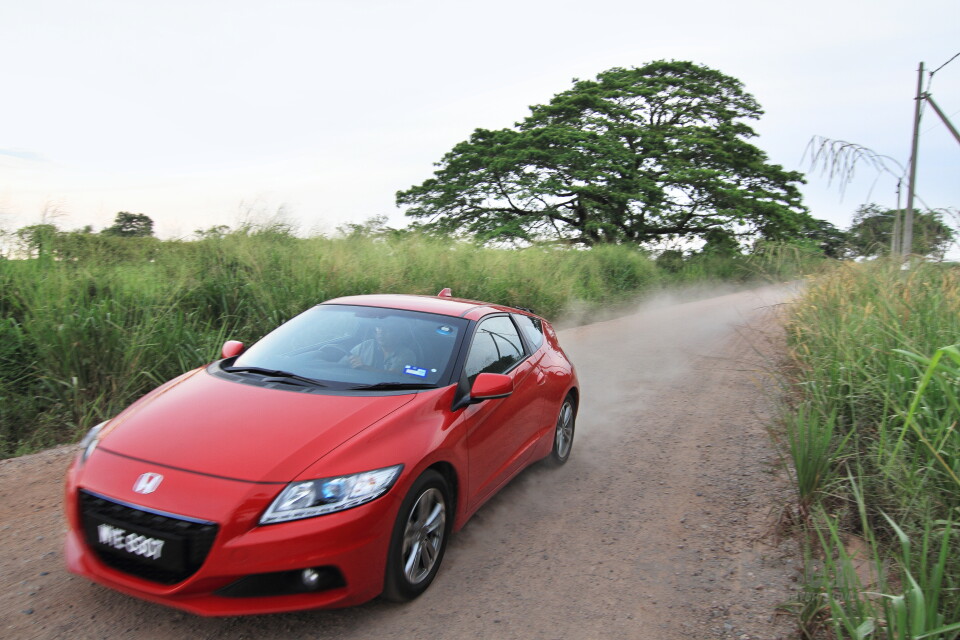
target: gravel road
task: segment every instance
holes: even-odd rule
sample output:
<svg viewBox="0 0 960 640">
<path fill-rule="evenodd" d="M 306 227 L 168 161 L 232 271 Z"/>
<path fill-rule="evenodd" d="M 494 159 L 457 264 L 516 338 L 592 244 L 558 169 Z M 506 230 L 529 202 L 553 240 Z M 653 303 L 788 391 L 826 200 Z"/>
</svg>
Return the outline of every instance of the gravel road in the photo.
<svg viewBox="0 0 960 640">
<path fill-rule="evenodd" d="M 774 536 L 777 513 L 790 496 L 785 472 L 766 432 L 774 417 L 775 390 L 770 374 L 784 346 L 775 311 L 794 294 L 790 286 L 772 286 L 687 302 L 664 300 L 646 304 L 629 316 L 561 331 L 561 342 L 578 368 L 584 392 L 572 457 L 560 470 L 538 465 L 522 473 L 452 538 L 441 572 L 426 594 L 406 606 L 376 601 L 353 609 L 218 619 L 202 618 L 131 599 L 66 573 L 62 558 L 62 477 L 74 449 L 65 447 L 0 462 L 0 638 L 274 639 L 441 638 L 595 639 L 604 638 L 651 640 L 728 638 L 762 640 L 796 637 L 789 616 L 778 613 L 778 605 L 793 601 L 801 563 L 795 542 Z"/>
</svg>

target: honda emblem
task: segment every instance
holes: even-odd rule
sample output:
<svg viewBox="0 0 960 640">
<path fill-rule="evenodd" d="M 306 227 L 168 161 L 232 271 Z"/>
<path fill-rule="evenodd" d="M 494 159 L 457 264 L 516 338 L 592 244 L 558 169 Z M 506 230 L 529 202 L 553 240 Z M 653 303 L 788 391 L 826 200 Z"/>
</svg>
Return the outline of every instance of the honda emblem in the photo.
<svg viewBox="0 0 960 640">
<path fill-rule="evenodd" d="M 145 473 L 139 476 L 133 487 L 134 492 L 141 494 L 149 494 L 154 492 L 159 486 L 163 480 L 163 476 L 161 474 L 149 472 L 151 473 Z"/>
</svg>

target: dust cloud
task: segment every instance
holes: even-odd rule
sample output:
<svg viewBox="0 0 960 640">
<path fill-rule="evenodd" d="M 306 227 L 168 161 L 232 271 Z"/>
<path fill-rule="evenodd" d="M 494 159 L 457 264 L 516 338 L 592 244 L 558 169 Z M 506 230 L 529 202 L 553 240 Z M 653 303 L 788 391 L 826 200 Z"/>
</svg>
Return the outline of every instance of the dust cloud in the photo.
<svg viewBox="0 0 960 640">
<path fill-rule="evenodd" d="M 636 460 L 621 460 L 625 452 L 652 427 L 652 423 L 674 420 L 700 401 L 696 379 L 709 370 L 737 369 L 748 370 L 755 386 L 773 387 L 772 366 L 764 354 L 770 337 L 762 329 L 775 314 L 798 293 L 799 283 L 748 288 L 725 285 L 684 288 L 661 292 L 604 314 L 602 321 L 594 310 L 591 324 L 579 323 L 573 314 L 557 322 L 560 344 L 578 371 L 581 393 L 573 451 L 563 473 L 580 480 L 601 471 L 633 467 Z M 475 516 L 457 543 L 466 547 L 471 542 L 470 527 L 491 517 L 513 521 L 529 517 L 532 508 L 541 513 L 561 513 L 570 506 L 562 500 L 542 500 L 557 471 L 537 464 L 521 474 Z M 734 359 L 724 347 L 732 340 L 738 341 Z"/>
<path fill-rule="evenodd" d="M 580 300 L 572 300 L 557 318 L 551 319 L 553 325 L 558 331 L 642 313 L 664 307 L 670 307 L 686 303 L 762 287 L 761 283 L 744 284 L 724 283 L 698 283 L 646 291 L 630 300 L 600 308 L 596 304 Z"/>
<path fill-rule="evenodd" d="M 638 400 L 644 406 L 666 393 L 695 366 L 737 367 L 737 362 L 723 362 L 712 357 L 721 343 L 733 333 L 745 331 L 759 317 L 776 312 L 778 307 L 796 295 L 799 284 L 786 284 L 739 290 L 735 286 L 695 287 L 660 292 L 633 305 L 632 313 L 586 325 L 559 330 L 560 343 L 577 368 L 581 383 L 583 400 L 577 426 L 578 446 L 595 437 L 615 437 L 636 411 Z M 764 336 L 758 332 L 746 341 L 763 340 Z M 560 326 L 569 326 L 566 318 Z M 584 454 L 582 445 L 578 454 Z"/>
<path fill-rule="evenodd" d="M 730 638 L 782 638 L 790 622 L 774 614 L 777 605 L 790 599 L 797 553 L 788 546 L 775 548 L 766 542 L 767 518 L 784 500 L 785 484 L 776 470 L 779 459 L 765 433 L 772 420 L 771 370 L 782 343 L 775 314 L 798 293 L 798 285 L 771 285 L 743 291 L 726 289 L 668 292 L 633 305 L 632 313 L 560 330 L 560 343 L 579 371 L 582 394 L 570 462 L 558 470 L 537 464 L 522 473 L 481 509 L 451 542 L 450 572 L 441 572 L 437 586 L 444 588 L 455 573 L 471 584 L 513 585 L 510 605 L 482 590 L 470 603 L 479 611 L 494 611 L 500 637 L 626 637 L 645 640 L 699 637 Z M 559 627 L 577 632 L 568 636 L 554 631 Z M 570 601 L 583 604 L 570 610 Z"/>
</svg>

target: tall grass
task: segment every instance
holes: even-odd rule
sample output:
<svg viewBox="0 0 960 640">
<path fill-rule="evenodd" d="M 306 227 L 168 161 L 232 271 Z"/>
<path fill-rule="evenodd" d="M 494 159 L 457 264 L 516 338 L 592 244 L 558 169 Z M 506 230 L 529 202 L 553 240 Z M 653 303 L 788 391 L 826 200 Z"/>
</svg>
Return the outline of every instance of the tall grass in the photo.
<svg viewBox="0 0 960 640">
<path fill-rule="evenodd" d="M 549 317 L 559 314 L 573 299 L 593 304 L 611 304 L 663 283 L 663 274 L 643 252 L 625 247 L 603 247 L 590 251 L 537 248 L 515 251 L 485 249 L 469 244 L 413 236 L 399 237 L 300 238 L 271 230 L 249 230 L 193 243 L 64 233 L 38 256 L 28 260 L 0 259 L 0 458 L 75 439 L 91 425 L 111 415 L 160 382 L 216 358 L 221 344 L 228 337 L 253 342 L 272 328 L 318 302 L 341 295 L 396 292 L 433 295 L 449 286 L 457 296 L 530 307 Z"/>
<path fill-rule="evenodd" d="M 801 503 L 808 505 L 807 524 L 815 533 L 817 550 L 810 577 L 808 631 L 818 619 L 843 638 L 960 638 L 960 538 L 955 534 L 960 517 L 960 351 L 954 345 L 960 341 L 960 268 L 926 263 L 905 272 L 897 263 L 848 264 L 810 281 L 805 298 L 793 308 L 788 327 L 794 361 L 799 416 L 787 421 L 788 440 L 805 444 L 791 447 Z M 871 568 L 868 582 L 854 570 L 849 545 L 856 539 L 867 546 Z"/>
<path fill-rule="evenodd" d="M 792 280 L 820 270 L 829 263 L 819 251 L 789 243 L 760 242 L 749 253 L 729 255 L 717 253 L 698 253 L 683 258 L 680 251 L 667 251 L 657 259 L 657 263 L 670 277 L 673 282 L 684 283 L 711 281 L 740 282 L 754 280 Z"/>
<path fill-rule="evenodd" d="M 723 279 L 744 280 L 761 276 L 792 277 L 808 258 L 803 252 L 771 246 L 748 257 L 695 256 L 677 260 L 672 269 L 664 269 L 637 247 L 601 246 L 586 250 L 539 245 L 516 251 L 484 248 L 468 243 L 409 234 L 354 234 L 337 238 L 297 238 L 281 227 L 248 228 L 195 242 L 161 241 L 154 238 L 121 238 L 79 233 L 49 233 L 41 249 L 17 254 L 31 259 L 0 259 L 0 458 L 74 440 L 90 426 L 111 415 L 160 382 L 218 357 L 220 344 L 228 337 L 249 343 L 313 304 L 338 296 L 369 293 L 405 293 L 433 295 L 449 286 L 456 296 L 531 308 L 551 319 L 569 309 L 616 304 L 671 283 Z"/>
</svg>

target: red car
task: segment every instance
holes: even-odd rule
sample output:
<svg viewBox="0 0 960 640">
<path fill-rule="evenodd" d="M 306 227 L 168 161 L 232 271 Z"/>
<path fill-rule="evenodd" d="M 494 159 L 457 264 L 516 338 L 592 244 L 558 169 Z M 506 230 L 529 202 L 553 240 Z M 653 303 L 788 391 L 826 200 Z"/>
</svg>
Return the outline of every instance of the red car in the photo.
<svg viewBox="0 0 960 640">
<path fill-rule="evenodd" d="M 371 295 L 339 298 L 317 305 L 274 330 L 246 351 L 238 341 L 225 343 L 221 360 L 185 374 L 150 392 L 117 416 L 90 430 L 68 475 L 64 497 L 69 524 L 64 553 L 69 570 L 127 594 L 205 615 L 235 615 L 354 605 L 380 595 L 397 602 L 415 598 L 427 588 L 438 571 L 449 535 L 522 469 L 543 458 L 560 465 L 570 456 L 579 397 L 577 375 L 547 321 L 525 310 L 453 298 L 446 289 L 439 296 Z"/>
</svg>

